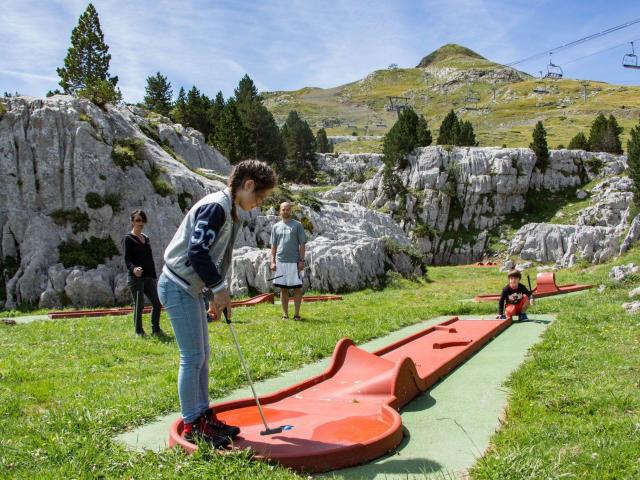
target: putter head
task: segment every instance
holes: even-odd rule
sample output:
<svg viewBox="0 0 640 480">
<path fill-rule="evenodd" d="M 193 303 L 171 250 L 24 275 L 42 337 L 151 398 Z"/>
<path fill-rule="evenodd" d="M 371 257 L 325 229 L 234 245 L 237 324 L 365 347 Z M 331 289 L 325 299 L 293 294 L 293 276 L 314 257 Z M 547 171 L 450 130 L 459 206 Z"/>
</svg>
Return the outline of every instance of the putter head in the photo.
<svg viewBox="0 0 640 480">
<path fill-rule="evenodd" d="M 274 434 L 279 433 L 286 430 L 290 430 L 294 427 L 291 425 L 282 425 L 282 426 L 274 428 L 268 428 L 265 430 L 260 432 L 260 435 L 270 435 Z"/>
<path fill-rule="evenodd" d="M 283 431 L 283 427 L 281 426 L 282 427 L 270 428 L 260 432 L 260 435 L 270 435 L 278 433 L 280 433 Z"/>
</svg>

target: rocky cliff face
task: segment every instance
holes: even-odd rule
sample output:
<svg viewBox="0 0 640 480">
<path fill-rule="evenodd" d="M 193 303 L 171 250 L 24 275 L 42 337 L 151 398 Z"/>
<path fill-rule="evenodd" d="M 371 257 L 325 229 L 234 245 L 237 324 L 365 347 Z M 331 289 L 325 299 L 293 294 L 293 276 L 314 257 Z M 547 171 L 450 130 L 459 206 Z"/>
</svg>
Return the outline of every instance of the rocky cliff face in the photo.
<svg viewBox="0 0 640 480">
<path fill-rule="evenodd" d="M 631 178 L 626 177 L 616 177 L 603 180 L 592 189 L 592 205 L 581 210 L 574 225 L 564 225 L 540 223 L 533 223 L 525 225 L 516 232 L 509 245 L 508 253 L 524 259 L 548 263 L 553 262 L 558 267 L 569 267 L 582 260 L 592 263 L 603 262 L 625 251 L 631 243 L 638 239 L 638 220 L 634 221 L 626 238 L 625 233 L 629 224 L 630 205 L 633 198 Z"/>
<path fill-rule="evenodd" d="M 4 99 L 8 111 L 0 121 L 0 199 L 1 257 L 6 281 L 6 306 L 11 307 L 22 302 L 38 303 L 45 291 L 41 304 L 47 306 L 69 302 L 78 305 L 114 303 L 114 285 L 122 282 L 123 262 L 119 252 L 112 256 L 104 255 L 102 270 L 59 265 L 61 243 L 77 247 L 85 241 L 86 250 L 120 251 L 121 238 L 130 228 L 129 213 L 136 208 L 143 208 L 150 219 L 146 231 L 151 238 L 158 270 L 161 265 L 162 253 L 191 202 L 210 192 L 223 188 L 224 184 L 200 176 L 186 168 L 180 161 L 229 172 L 229 163 L 191 132 L 176 129 L 170 140 L 183 154 L 177 160 L 170 148 L 164 148 L 143 133 L 138 125 L 146 121 L 127 107 L 109 107 L 106 112 L 87 101 L 64 96 L 57 96 L 45 99 L 17 97 Z M 123 167 L 117 165 L 112 155 L 115 149 L 122 153 Z M 87 294 L 100 299 L 95 302 L 86 301 Z M 92 237 L 98 240 L 88 244 Z"/>
<path fill-rule="evenodd" d="M 64 96 L 56 96 L 46 99 L 15 97 L 1 100 L 8 110 L 0 120 L 0 223 L 0 257 L 6 307 L 11 308 L 23 302 L 34 303 L 46 308 L 65 306 L 102 306 L 129 302 L 120 238 L 130 229 L 129 213 L 136 208 L 144 209 L 149 219 L 145 232 L 151 239 L 157 271 L 161 269 L 163 252 L 189 207 L 204 195 L 224 188 L 224 183 L 208 178 L 212 173 L 223 179 L 230 171 L 229 162 L 218 152 L 206 144 L 200 133 L 134 107 L 109 107 L 104 111 L 85 100 Z M 309 265 L 305 284 L 319 290 L 342 291 L 378 284 L 390 268 L 406 274 L 420 272 L 420 262 L 407 253 L 408 238 L 389 216 L 356 205 L 348 207 L 328 202 L 317 212 L 303 206 L 301 211 L 311 238 L 307 250 Z M 233 293 L 247 293 L 251 289 L 269 291 L 264 260 L 268 254 L 270 228 L 276 218 L 253 211 L 246 218 L 230 280 Z"/>
<path fill-rule="evenodd" d="M 367 154 L 336 154 L 331 153 L 327 154 L 316 154 L 318 168 L 327 174 L 331 183 L 336 184 L 341 182 L 357 180 L 360 184 L 366 180 L 367 175 L 372 176 L 382 165 L 382 161 L 383 155 L 371 153 Z"/>
<path fill-rule="evenodd" d="M 535 168 L 536 157 L 531 150 L 473 147 L 446 149 L 440 146 L 417 148 L 408 158 L 408 167 L 396 172 L 404 191 L 390 200 L 384 191 L 381 170 L 353 195 L 353 201 L 362 205 L 390 210 L 426 257 L 428 263 L 441 264 L 469 263 L 480 259 L 485 251 L 488 231 L 502 223 L 506 215 L 524 210 L 528 195 L 545 190 L 555 192 L 571 187 L 577 187 L 599 175 L 613 175 L 621 173 L 626 165 L 626 157 L 607 154 L 565 150 L 551 151 L 550 164 L 544 173 Z"/>
</svg>

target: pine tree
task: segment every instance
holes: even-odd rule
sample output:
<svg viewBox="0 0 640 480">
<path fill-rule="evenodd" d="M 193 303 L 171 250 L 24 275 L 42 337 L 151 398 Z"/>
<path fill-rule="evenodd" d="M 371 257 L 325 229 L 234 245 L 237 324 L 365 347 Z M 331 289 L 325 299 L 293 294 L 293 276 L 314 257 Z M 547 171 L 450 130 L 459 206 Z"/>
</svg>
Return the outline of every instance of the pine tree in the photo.
<svg viewBox="0 0 640 480">
<path fill-rule="evenodd" d="M 549 152 L 546 137 L 546 131 L 541 121 L 538 121 L 534 129 L 532 136 L 533 140 L 529 147 L 529 148 L 533 150 L 536 156 L 536 162 L 535 166 L 542 172 L 545 172 L 549 162 Z"/>
<path fill-rule="evenodd" d="M 121 98 L 120 92 L 116 88 L 118 77 L 111 77 L 108 72 L 111 56 L 108 52 L 109 48 L 104 41 L 97 12 L 90 2 L 85 11 L 79 18 L 78 25 L 73 29 L 71 37 L 71 44 L 64 61 L 64 67 L 58 68 L 57 73 L 61 79 L 59 83 L 66 94 L 75 94 L 84 96 L 99 103 L 103 101 L 115 101 Z"/>
<path fill-rule="evenodd" d="M 603 151 L 603 140 L 606 134 L 606 131 L 608 126 L 608 122 L 604 114 L 600 113 L 592 123 L 590 130 L 589 137 L 589 150 L 593 152 L 598 152 Z"/>
<path fill-rule="evenodd" d="M 333 146 L 329 141 L 327 137 L 326 132 L 324 128 L 320 128 L 317 132 L 316 137 L 317 153 L 329 153 L 333 151 Z"/>
<path fill-rule="evenodd" d="M 459 146 L 477 146 L 476 138 L 474 132 L 473 127 L 470 121 L 463 121 L 459 123 L 458 139 L 457 137 L 455 144 Z"/>
<path fill-rule="evenodd" d="M 216 127 L 213 142 L 214 146 L 224 155 L 228 158 L 231 163 L 236 163 L 244 159 L 242 153 L 246 149 L 247 139 L 247 133 L 238 114 L 236 101 L 232 96 L 226 103 L 222 111 L 218 125 Z"/>
<path fill-rule="evenodd" d="M 458 140 L 459 132 L 460 128 L 459 121 L 457 116 L 452 109 L 445 117 L 442 122 L 440 127 L 439 134 L 437 141 L 437 145 L 456 145 Z"/>
<path fill-rule="evenodd" d="M 608 119 L 601 112 L 596 118 L 592 124 L 589 137 L 589 141 L 590 151 L 595 152 L 605 152 L 619 154 L 623 153 L 621 142 L 619 137 L 623 130 L 618 124 L 614 116 L 610 115 Z"/>
<path fill-rule="evenodd" d="M 255 99 L 258 95 L 258 91 L 252 79 L 246 74 L 239 82 L 238 87 L 234 91 L 235 98 L 238 104 L 242 104 L 244 102 L 250 102 Z"/>
<path fill-rule="evenodd" d="M 219 91 L 216 96 L 211 106 L 209 113 L 212 130 L 208 138 L 209 143 L 213 143 L 215 136 L 215 131 L 220 121 L 221 116 L 225 106 L 225 102 L 224 97 L 221 91 Z"/>
<path fill-rule="evenodd" d="M 573 150 L 582 150 L 589 151 L 589 143 L 584 133 L 579 131 L 569 142 L 568 149 Z"/>
<path fill-rule="evenodd" d="M 428 128 L 428 123 L 424 116 L 425 115 L 420 115 L 418 120 L 417 129 L 417 146 L 427 146 L 431 145 L 432 141 L 432 136 L 430 131 Z"/>
<path fill-rule="evenodd" d="M 302 120 L 299 116 L 296 111 L 290 111 L 281 131 L 283 143 L 286 149 L 286 160 L 282 177 L 292 180 L 310 183 L 314 178 L 316 167 L 315 155 L 316 143 L 314 135 L 306 121 Z"/>
<path fill-rule="evenodd" d="M 253 158 L 265 161 L 275 166 L 282 164 L 286 153 L 286 149 L 279 129 L 271 113 L 264 105 L 253 80 L 246 74 L 240 81 L 234 92 L 237 105 L 237 112 L 247 134 L 247 141 L 242 155 L 246 158 Z"/>
<path fill-rule="evenodd" d="M 173 94 L 171 84 L 166 77 L 157 72 L 155 76 L 151 76 L 147 78 L 146 94 L 144 98 L 144 104 L 148 109 L 165 116 L 168 116 L 172 107 L 172 98 Z"/>
<path fill-rule="evenodd" d="M 205 95 L 200 92 L 196 86 L 193 86 L 186 95 L 184 110 L 184 117 L 182 122 L 185 127 L 190 127 L 200 131 L 204 136 L 206 140 L 213 130 L 210 111 L 212 104 L 211 100 Z"/>
<path fill-rule="evenodd" d="M 385 169 L 391 171 L 396 168 L 405 168 L 407 165 L 406 155 L 418 146 L 418 130 L 419 118 L 413 110 L 409 108 L 402 111 L 398 119 L 391 129 L 386 133 L 383 143 L 383 149 Z"/>
<path fill-rule="evenodd" d="M 628 167 L 629 176 L 633 181 L 633 191 L 634 195 L 633 200 L 636 208 L 640 209 L 640 123 L 630 130 L 630 137 L 627 143 Z"/>
<path fill-rule="evenodd" d="M 185 120 L 187 115 L 186 96 L 185 89 L 181 87 L 176 101 L 173 108 L 170 113 L 170 117 L 173 122 L 181 124 L 185 127 Z"/>
<path fill-rule="evenodd" d="M 620 135 L 624 129 L 620 127 L 615 117 L 611 113 L 607 123 L 607 127 L 603 141 L 604 151 L 609 153 L 618 154 L 623 154 L 622 145 L 620 139 Z"/>
</svg>

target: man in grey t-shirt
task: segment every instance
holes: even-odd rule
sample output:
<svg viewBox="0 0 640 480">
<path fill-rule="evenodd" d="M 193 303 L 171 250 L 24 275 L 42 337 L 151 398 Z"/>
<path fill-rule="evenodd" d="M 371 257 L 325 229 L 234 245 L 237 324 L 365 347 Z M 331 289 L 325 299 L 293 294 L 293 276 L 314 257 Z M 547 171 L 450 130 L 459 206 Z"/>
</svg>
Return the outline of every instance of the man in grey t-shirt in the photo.
<svg viewBox="0 0 640 480">
<path fill-rule="evenodd" d="M 281 289 L 281 299 L 283 314 L 282 319 L 288 319 L 289 289 L 294 289 L 294 303 L 295 309 L 294 320 L 300 320 L 300 308 L 302 297 L 302 278 L 305 264 L 304 264 L 306 236 L 304 229 L 301 223 L 292 218 L 291 205 L 287 202 L 283 202 L 280 206 L 280 215 L 282 220 L 273 226 L 271 232 L 271 262 L 270 269 L 275 272 L 273 285 Z"/>
</svg>

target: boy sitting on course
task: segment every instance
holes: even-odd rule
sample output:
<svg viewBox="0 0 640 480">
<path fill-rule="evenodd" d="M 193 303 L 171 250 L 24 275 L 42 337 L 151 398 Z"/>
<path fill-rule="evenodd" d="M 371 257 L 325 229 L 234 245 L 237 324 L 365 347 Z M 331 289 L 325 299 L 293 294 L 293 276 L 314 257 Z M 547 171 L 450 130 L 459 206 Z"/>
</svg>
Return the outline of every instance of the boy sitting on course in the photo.
<svg viewBox="0 0 640 480">
<path fill-rule="evenodd" d="M 517 315 L 520 321 L 528 320 L 526 312 L 529 305 L 534 303 L 531 292 L 520 282 L 521 276 L 521 272 L 515 269 L 509 271 L 508 276 L 509 283 L 503 288 L 499 302 L 499 312 L 497 318 L 502 319 L 510 319 Z"/>
</svg>

